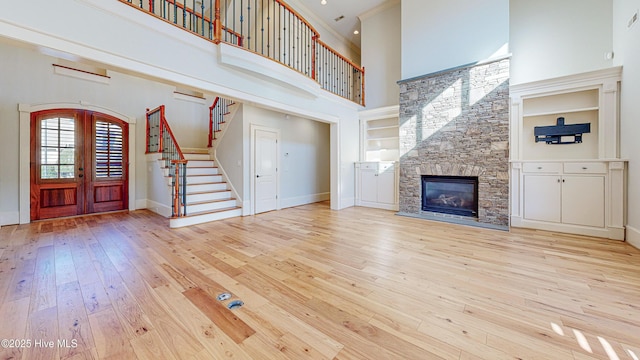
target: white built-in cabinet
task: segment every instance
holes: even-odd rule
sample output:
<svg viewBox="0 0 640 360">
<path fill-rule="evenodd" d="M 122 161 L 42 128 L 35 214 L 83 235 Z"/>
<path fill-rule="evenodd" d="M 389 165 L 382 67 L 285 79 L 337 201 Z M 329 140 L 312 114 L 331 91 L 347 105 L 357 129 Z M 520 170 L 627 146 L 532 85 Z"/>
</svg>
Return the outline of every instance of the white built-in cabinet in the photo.
<svg viewBox="0 0 640 360">
<path fill-rule="evenodd" d="M 356 168 L 356 206 L 362 206 L 379 208 L 398 211 L 398 167 L 396 162 L 359 162 L 355 164 Z"/>
<path fill-rule="evenodd" d="M 363 161 L 355 163 L 356 181 L 356 197 L 355 202 L 357 206 L 373 207 L 397 211 L 399 207 L 398 203 L 399 179 L 398 163 L 399 157 L 399 106 L 394 106 L 360 111 L 360 142 L 361 146 L 360 157 Z"/>
<path fill-rule="evenodd" d="M 614 68 L 513 86 L 510 88 L 511 112 L 511 226 L 532 228 L 603 237 L 622 240 L 625 236 L 626 210 L 626 162 L 619 158 L 619 125 L 618 110 L 621 67 Z M 590 123 L 591 132 L 583 134 L 582 143 L 568 144 L 547 144 L 543 142 L 535 142 L 534 130 L 536 126 L 555 126 L 557 117 L 565 117 L 565 124 Z"/>
</svg>

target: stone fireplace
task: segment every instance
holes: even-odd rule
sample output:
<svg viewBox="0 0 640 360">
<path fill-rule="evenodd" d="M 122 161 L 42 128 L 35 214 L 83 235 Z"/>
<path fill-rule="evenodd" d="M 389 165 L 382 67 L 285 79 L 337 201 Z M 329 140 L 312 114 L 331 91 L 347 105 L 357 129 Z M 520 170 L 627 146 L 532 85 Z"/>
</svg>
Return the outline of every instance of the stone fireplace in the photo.
<svg viewBox="0 0 640 360">
<path fill-rule="evenodd" d="M 477 208 L 459 212 L 451 211 L 453 215 L 469 218 L 476 222 L 508 228 L 509 221 L 509 58 L 504 58 L 495 61 L 456 68 L 400 82 L 400 177 L 399 192 L 400 212 L 415 215 L 426 215 L 443 212 L 437 209 L 438 202 L 451 210 L 464 204 L 468 209 L 468 195 L 461 195 L 465 186 L 453 185 L 453 190 L 438 189 L 441 185 L 432 185 L 439 193 L 440 201 L 435 200 L 435 207 L 424 206 L 424 180 L 437 176 L 443 179 L 477 179 L 475 199 Z"/>
</svg>

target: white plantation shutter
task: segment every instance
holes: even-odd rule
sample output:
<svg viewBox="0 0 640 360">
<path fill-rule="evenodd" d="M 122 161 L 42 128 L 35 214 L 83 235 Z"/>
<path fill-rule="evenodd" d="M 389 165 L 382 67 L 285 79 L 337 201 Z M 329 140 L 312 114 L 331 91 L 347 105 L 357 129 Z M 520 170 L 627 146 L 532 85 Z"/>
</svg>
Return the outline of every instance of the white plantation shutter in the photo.
<svg viewBox="0 0 640 360">
<path fill-rule="evenodd" d="M 121 178 L 123 175 L 123 130 L 121 126 L 113 123 L 102 121 L 96 121 L 95 126 L 95 174 L 96 178 Z"/>
</svg>

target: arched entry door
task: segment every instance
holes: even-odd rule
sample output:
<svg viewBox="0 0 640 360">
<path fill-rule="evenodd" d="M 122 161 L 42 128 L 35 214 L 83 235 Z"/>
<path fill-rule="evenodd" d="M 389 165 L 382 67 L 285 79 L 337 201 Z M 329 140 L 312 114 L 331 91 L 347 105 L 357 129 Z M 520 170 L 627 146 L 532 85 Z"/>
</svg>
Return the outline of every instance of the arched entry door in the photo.
<svg viewBox="0 0 640 360">
<path fill-rule="evenodd" d="M 87 110 L 59 109 L 36 112 L 31 114 L 31 158 L 30 167 L 31 189 L 31 220 L 36 220 L 102 212 L 128 209 L 127 181 L 128 137 L 128 124 L 111 116 Z"/>
</svg>

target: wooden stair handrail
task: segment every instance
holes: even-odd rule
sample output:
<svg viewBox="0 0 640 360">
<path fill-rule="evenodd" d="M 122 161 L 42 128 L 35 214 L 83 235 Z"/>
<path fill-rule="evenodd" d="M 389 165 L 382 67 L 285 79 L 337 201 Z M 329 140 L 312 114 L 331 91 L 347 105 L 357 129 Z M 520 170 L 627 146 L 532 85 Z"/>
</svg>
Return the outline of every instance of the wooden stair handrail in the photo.
<svg viewBox="0 0 640 360">
<path fill-rule="evenodd" d="M 186 165 L 188 161 L 185 157 L 165 117 L 165 106 L 161 105 L 152 110 L 147 110 L 146 114 L 147 122 L 147 151 L 149 147 L 149 119 L 152 114 L 159 113 L 159 136 L 157 153 L 162 154 L 163 158 L 165 157 L 164 150 L 164 131 L 166 131 L 173 145 L 178 156 L 178 159 L 165 158 L 165 162 L 170 159 L 170 163 L 174 165 L 175 174 L 168 174 L 174 178 L 174 183 L 172 189 L 172 198 L 173 217 L 181 217 L 186 216 Z M 180 166 L 183 166 L 183 172 L 182 171 L 183 180 L 180 179 Z M 181 187 L 181 180 L 182 182 L 182 192 L 180 191 Z M 182 199 L 180 196 L 182 193 Z"/>
</svg>

